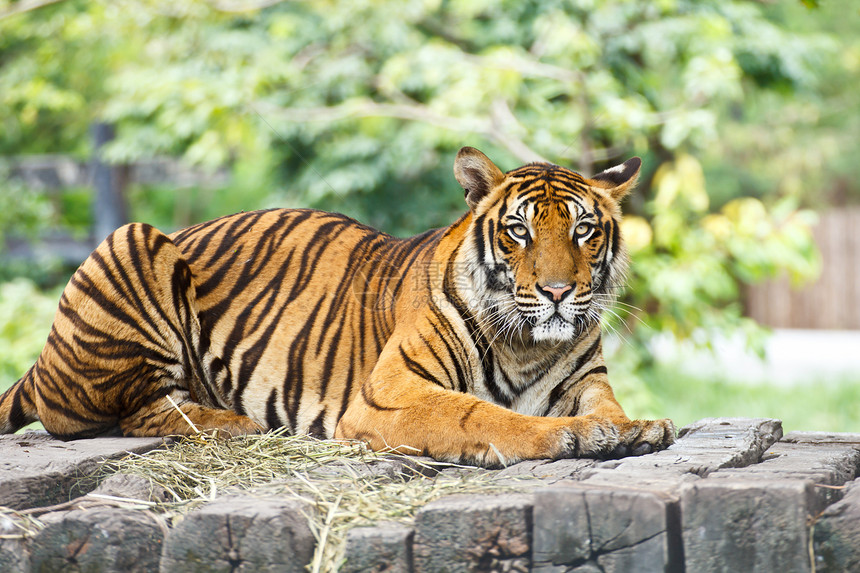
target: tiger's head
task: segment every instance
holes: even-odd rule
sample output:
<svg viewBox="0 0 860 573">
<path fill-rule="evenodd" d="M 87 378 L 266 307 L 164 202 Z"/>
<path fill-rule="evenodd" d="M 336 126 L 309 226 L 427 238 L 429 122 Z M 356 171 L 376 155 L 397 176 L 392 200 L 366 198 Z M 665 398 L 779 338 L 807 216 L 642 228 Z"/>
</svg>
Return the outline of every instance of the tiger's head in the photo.
<svg viewBox="0 0 860 573">
<path fill-rule="evenodd" d="M 562 167 L 546 163 L 534 163 L 503 173 L 482 152 L 470 147 L 459 150 L 454 167 L 455 176 L 465 191 L 465 199 L 471 211 L 471 220 L 467 235 L 456 256 L 461 272 L 458 291 L 480 325 L 493 338 L 538 342 L 559 342 L 573 340 L 599 321 L 602 310 L 611 304 L 616 290 L 624 280 L 628 259 L 619 231 L 621 215 L 619 203 L 635 184 L 642 163 L 638 157 L 588 178 Z"/>
</svg>

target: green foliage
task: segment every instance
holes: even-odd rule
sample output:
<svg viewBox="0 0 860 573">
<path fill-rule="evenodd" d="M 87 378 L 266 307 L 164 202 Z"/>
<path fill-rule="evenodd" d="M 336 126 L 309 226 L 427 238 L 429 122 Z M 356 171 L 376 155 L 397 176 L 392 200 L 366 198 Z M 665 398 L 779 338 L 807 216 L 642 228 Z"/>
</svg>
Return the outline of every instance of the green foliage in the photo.
<svg viewBox="0 0 860 573">
<path fill-rule="evenodd" d="M 790 198 L 776 202 L 769 211 L 761 201 L 751 197 L 732 199 L 716 212 L 710 212 L 703 171 L 697 160 L 689 155 L 679 155 L 675 161 L 663 164 L 653 178 L 654 197 L 644 205 L 651 218 L 627 216 L 622 227 L 634 261 L 627 291 L 621 306 L 621 318 L 628 314 L 626 328 L 642 341 L 657 332 L 668 331 L 680 338 L 688 338 L 698 331 L 702 341 L 701 331 L 719 334 L 738 329 L 747 334 L 751 345 L 756 346 L 761 336 L 753 322 L 743 318 L 740 287 L 744 284 L 752 284 L 785 271 L 798 281 L 817 273 L 819 264 L 817 254 L 809 238 L 814 217 L 812 213 L 795 209 Z M 643 362 L 650 363 L 646 344 L 638 344 Z M 644 328 L 637 328 L 630 320 L 638 320 Z"/>
<path fill-rule="evenodd" d="M 56 311 L 59 294 L 57 290 L 47 293 L 40 292 L 32 282 L 22 279 L 0 283 L 0 392 L 20 378 L 35 361 L 47 338 L 46 325 L 50 324 Z"/>
<path fill-rule="evenodd" d="M 0 234 L 0 250 L 4 248 L 5 234 L 33 237 L 44 227 L 44 222 L 51 219 L 53 212 L 48 196 L 28 189 L 18 181 L 8 179 L 5 173 L 0 172 L 0 228 L 5 232 Z"/>
<path fill-rule="evenodd" d="M 792 385 L 788 386 L 764 382 L 756 383 L 742 383 L 717 376 L 679 375 L 677 368 L 670 365 L 660 366 L 640 372 L 636 389 L 639 399 L 625 401 L 623 395 L 618 398 L 623 402 L 632 404 L 628 415 L 646 418 L 669 417 L 680 427 L 702 418 L 716 415 L 734 417 L 769 417 L 781 419 L 786 431 L 809 430 L 840 432 L 856 432 L 860 424 L 860 413 L 856 407 L 860 397 L 860 377 L 830 380 L 825 384 Z"/>
<path fill-rule="evenodd" d="M 8 238 L 35 240 L 47 231 L 54 232 L 63 232 L 69 236 L 81 239 L 88 236 L 91 223 L 91 193 L 89 189 L 68 189 L 63 192 L 41 192 L 27 188 L 18 180 L 5 177 L 5 168 L 0 166 L 0 240 L 0 255 L 4 255 Z M 49 256 L 42 257 L 37 261 L 32 261 L 0 256 L 0 282 L 20 277 L 32 279 L 42 286 L 53 285 L 68 279 L 70 269 L 64 268 L 61 262 Z"/>
</svg>

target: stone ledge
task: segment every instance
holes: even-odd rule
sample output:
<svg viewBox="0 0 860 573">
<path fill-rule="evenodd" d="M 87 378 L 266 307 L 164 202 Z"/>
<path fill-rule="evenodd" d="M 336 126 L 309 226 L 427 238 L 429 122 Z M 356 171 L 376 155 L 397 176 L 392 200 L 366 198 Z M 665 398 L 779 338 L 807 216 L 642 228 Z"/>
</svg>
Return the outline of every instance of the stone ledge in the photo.
<svg viewBox="0 0 860 573">
<path fill-rule="evenodd" d="M 198 510 L 187 515 L 168 532 L 161 555 L 161 570 L 172 572 L 221 571 L 257 571 L 277 573 L 303 573 L 313 554 L 314 540 L 302 511 L 302 503 L 290 499 L 237 496 L 208 503 Z"/>
<path fill-rule="evenodd" d="M 813 527 L 814 550 L 816 561 L 816 572 L 837 573 L 852 571 L 860 571 L 860 480 L 855 480 L 847 489 L 843 499 L 826 509 L 816 520 Z"/>
<path fill-rule="evenodd" d="M 494 495 L 472 495 L 447 497 L 431 502 L 418 512 L 415 518 L 415 537 L 413 543 L 414 569 L 415 573 L 435 571 L 466 572 L 478 570 L 528 572 L 530 564 L 533 501 L 531 495 L 509 494 L 504 496 Z"/>
<path fill-rule="evenodd" d="M 72 497 L 84 494 L 96 487 L 97 482 L 84 479 L 93 474 L 105 460 L 119 458 L 131 453 L 143 453 L 164 445 L 168 440 L 160 438 L 135 438 L 109 437 L 68 441 L 60 441 L 43 432 L 31 432 L 22 434 L 0 435 L 0 506 L 21 509 L 50 505 L 67 501 Z"/>
<path fill-rule="evenodd" d="M 348 558 L 341 569 L 341 573 L 378 573 L 389 572 L 394 573 L 411 571 L 413 566 L 413 549 L 414 529 L 410 526 L 399 523 L 381 523 L 371 527 L 360 527 L 352 529 L 348 534 L 345 551 Z"/>
<path fill-rule="evenodd" d="M 389 523 L 352 530 L 347 538 L 343 571 L 606 571 L 813 571 L 809 547 L 814 551 L 816 571 L 849 571 L 860 567 L 860 434 L 794 432 L 783 437 L 780 422 L 766 419 L 705 419 L 684 429 L 676 443 L 667 450 L 642 457 L 608 461 L 586 460 L 528 461 L 495 472 L 495 479 L 517 489 L 517 493 L 444 497 L 423 507 L 411 523 Z M 99 507 L 92 497 L 77 501 L 73 509 L 50 514 L 47 526 L 34 536 L 16 535 L 19 517 L 13 512 L 0 513 L 0 570 L 18 573 L 47 570 L 71 556 L 92 571 L 134 570 L 134 563 L 159 563 L 161 570 L 303 570 L 316 546 L 298 501 L 263 490 L 213 500 L 169 528 L 142 509 Z M 3 460 L 18 459 L 14 470 L 0 475 L 7 491 L 29 491 L 15 481 L 72 479 L 92 471 L 102 459 L 158 447 L 162 441 L 139 442 L 118 438 L 82 441 L 98 443 L 80 450 L 81 442 L 66 443 L 26 434 L 0 440 Z M 427 472 L 410 457 L 348 467 L 327 467 L 308 475 L 321 482 L 345 470 L 391 480 Z M 128 476 L 116 476 L 101 484 L 100 493 L 157 502 L 164 494 Z M 63 501 L 55 495 L 11 498 L 31 507 Z M 441 473 L 468 477 L 469 469 L 451 468 Z M 54 491 L 72 491 L 67 485 Z"/>
<path fill-rule="evenodd" d="M 678 501 L 664 494 L 628 488 L 573 484 L 537 490 L 534 495 L 532 570 L 543 573 L 560 573 L 579 567 L 591 566 L 605 572 L 638 571 L 667 571 L 678 570 L 683 566 L 680 539 L 677 533 Z"/>
</svg>

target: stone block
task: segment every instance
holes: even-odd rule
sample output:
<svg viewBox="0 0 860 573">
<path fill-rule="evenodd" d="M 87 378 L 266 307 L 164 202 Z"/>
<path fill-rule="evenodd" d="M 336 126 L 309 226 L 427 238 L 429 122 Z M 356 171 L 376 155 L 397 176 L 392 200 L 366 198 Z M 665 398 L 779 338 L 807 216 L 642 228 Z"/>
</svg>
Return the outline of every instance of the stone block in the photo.
<svg viewBox="0 0 860 573">
<path fill-rule="evenodd" d="M 7 573 L 27 573 L 31 570 L 30 563 L 29 538 L 31 531 L 31 525 L 25 522 L 23 518 L 10 513 L 0 513 L 0 571 Z"/>
<path fill-rule="evenodd" d="M 7 573 L 29 573 L 31 570 L 29 546 L 26 539 L 22 538 L 16 538 L 14 539 L 0 539 L 0 571 Z"/>
<path fill-rule="evenodd" d="M 767 451 L 761 463 L 753 467 L 757 469 L 796 472 L 809 472 L 814 475 L 816 480 L 822 480 L 829 485 L 840 485 L 855 479 L 860 471 L 860 444 L 819 443 L 780 441 Z"/>
<path fill-rule="evenodd" d="M 305 573 L 305 567 L 312 559 L 315 541 L 302 510 L 313 510 L 297 501 L 278 498 L 248 497 L 229 498 L 213 501 L 188 514 L 169 531 L 165 541 L 160 570 L 166 573 L 181 572 L 256 572 Z"/>
<path fill-rule="evenodd" d="M 860 447 L 860 433 L 821 432 L 815 431 L 794 431 L 786 434 L 782 441 L 794 443 L 806 443 L 815 445 L 832 444 L 848 444 L 856 447 Z"/>
<path fill-rule="evenodd" d="M 530 566 L 532 519 L 532 496 L 521 494 L 499 495 L 449 496 L 429 503 L 416 514 L 413 556 L 415 572 L 519 571 L 526 572 Z"/>
<path fill-rule="evenodd" d="M 419 476 L 434 476 L 438 474 L 440 465 L 444 467 L 449 464 L 439 464 L 431 459 L 392 454 L 388 454 L 384 457 L 365 461 L 349 460 L 326 464 L 308 471 L 308 477 L 312 479 L 324 480 L 330 477 L 348 476 L 363 479 L 379 477 L 394 480 L 406 481 Z"/>
<path fill-rule="evenodd" d="M 0 505 L 16 509 L 23 509 L 46 506 L 67 501 L 74 497 L 88 492 L 97 485 L 94 479 L 87 480 L 104 460 L 124 457 L 128 452 L 143 453 L 159 447 L 166 442 L 161 438 L 139 438 L 105 437 L 64 442 L 56 439 L 45 433 L 31 432 L 22 434 L 0 435 Z"/>
<path fill-rule="evenodd" d="M 518 481 L 524 486 L 530 486 L 532 478 L 538 478 L 543 484 L 535 483 L 535 487 L 539 487 L 563 480 L 578 479 L 587 471 L 593 468 L 598 462 L 593 459 L 562 459 L 560 460 L 529 460 L 518 463 L 498 471 L 495 476 L 496 479 L 509 478 L 513 480 L 520 478 L 528 478 L 527 482 L 523 480 Z"/>
<path fill-rule="evenodd" d="M 670 571 L 680 566 L 680 539 L 677 515 L 677 504 L 671 499 L 658 493 L 631 489 L 592 487 L 581 485 L 564 485 L 537 490 L 534 495 L 533 571 L 542 573 L 593 570 L 607 573 L 633 571 Z"/>
<path fill-rule="evenodd" d="M 384 523 L 369 527 L 361 527 L 353 529 L 348 532 L 345 552 L 345 562 L 339 571 L 343 573 L 410 573 L 412 569 L 412 544 L 414 533 L 413 527 L 398 523 Z"/>
<path fill-rule="evenodd" d="M 110 476 L 101 482 L 89 495 L 94 494 L 148 502 L 167 502 L 174 500 L 166 488 L 156 484 L 146 477 L 132 474 L 117 473 Z"/>
<path fill-rule="evenodd" d="M 32 538 L 30 545 L 31 567 L 33 571 L 74 571 L 130 573 L 147 573 L 158 570 L 160 556 L 166 527 L 151 513 L 112 507 L 103 507 L 86 510 L 76 510 L 45 515 L 43 521 L 48 524 Z"/>
<path fill-rule="evenodd" d="M 810 572 L 807 520 L 809 516 L 808 507 L 813 495 L 812 482 L 805 480 L 783 480 L 771 482 L 756 480 L 745 481 L 708 479 L 685 485 L 681 493 L 681 520 L 686 571 L 701 573 L 734 571 L 774 573 Z"/>
<path fill-rule="evenodd" d="M 860 446 L 844 442 L 782 441 L 773 445 L 765 454 L 761 462 L 748 467 L 721 469 L 710 474 L 708 479 L 734 479 L 775 481 L 782 480 L 808 480 L 813 482 L 815 495 L 811 504 L 807 509 L 812 515 L 816 515 L 829 505 L 842 498 L 842 491 L 839 487 L 855 478 L 860 467 Z"/>
<path fill-rule="evenodd" d="M 704 456 L 706 463 L 702 466 L 712 469 L 735 467 L 746 467 L 759 462 L 764 452 L 783 436 L 781 420 L 762 418 L 706 418 L 682 428 L 675 443 L 666 450 L 657 453 L 657 460 L 653 463 L 660 465 L 664 461 L 676 467 L 685 457 L 695 464 L 697 457 Z M 708 472 L 700 472 L 699 475 L 705 476 Z"/>
<path fill-rule="evenodd" d="M 747 467 L 760 461 L 764 452 L 782 436 L 781 421 L 771 419 L 720 418 L 708 418 L 682 428 L 675 443 L 666 450 L 638 457 L 630 457 L 598 463 L 593 470 L 586 470 L 581 474 L 585 483 L 629 487 L 650 481 L 649 489 L 661 490 L 668 493 L 677 492 L 681 484 L 690 480 L 690 476 L 704 477 L 721 468 Z"/>
<path fill-rule="evenodd" d="M 825 510 L 815 524 L 813 531 L 816 573 L 835 573 L 860 571 L 860 482 L 853 482 L 843 499 Z"/>
</svg>

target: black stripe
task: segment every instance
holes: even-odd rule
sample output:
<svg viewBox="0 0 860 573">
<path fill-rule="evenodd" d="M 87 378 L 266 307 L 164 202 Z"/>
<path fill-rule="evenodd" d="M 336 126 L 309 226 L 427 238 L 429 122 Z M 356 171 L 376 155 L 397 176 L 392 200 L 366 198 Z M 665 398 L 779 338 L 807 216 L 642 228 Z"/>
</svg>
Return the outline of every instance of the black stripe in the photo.
<svg viewBox="0 0 860 573">
<path fill-rule="evenodd" d="M 143 224 L 134 224 L 127 227 L 126 235 L 127 245 L 126 249 L 131 261 L 130 270 L 135 273 L 137 282 L 133 283 L 131 277 L 125 269 L 129 266 L 117 257 L 117 253 L 112 246 L 111 252 L 119 275 L 128 290 L 123 293 L 126 302 L 131 298 L 133 307 L 140 312 L 140 317 L 147 322 L 154 331 L 159 334 L 159 338 L 164 341 L 164 334 L 159 327 L 167 326 L 177 338 L 182 339 L 177 327 L 162 307 L 149 284 L 152 280 L 164 280 L 155 273 L 155 257 L 169 239 L 154 227 Z M 144 257 L 152 274 L 148 277 L 144 271 Z M 143 246 L 134 231 L 137 227 L 143 237 Z M 141 290 L 146 297 L 149 304 L 146 304 L 138 294 Z M 150 247 L 149 242 L 155 236 L 155 248 Z M 161 325 L 155 322 L 154 312 L 159 316 Z M 164 352 L 168 351 L 164 346 L 159 345 Z M 139 251 L 143 248 L 144 252 Z"/>
<path fill-rule="evenodd" d="M 209 249 L 214 239 L 218 243 L 207 259 L 198 263 L 203 269 L 215 266 L 216 262 L 221 262 L 226 251 L 232 248 L 237 238 L 256 225 L 268 211 L 256 211 L 237 215 L 229 216 L 216 220 L 220 224 L 207 228 L 203 226 L 195 228 L 200 231 L 206 230 L 206 232 L 195 236 L 191 239 L 196 243 L 193 249 L 187 256 L 191 260 L 202 258 Z"/>
<path fill-rule="evenodd" d="M 22 378 L 11 390 L 4 394 L 0 400 L 0 405 L 8 399 L 11 391 L 12 402 L 9 408 L 7 422 L 12 432 L 24 426 L 27 422 L 27 417 L 24 410 L 22 402 L 22 397 L 25 393 L 24 384 L 24 378 Z M 31 373 L 29 371 L 25 377 Z"/>
<path fill-rule="evenodd" d="M 468 420 L 474 412 L 481 404 L 479 401 L 475 401 L 469 408 L 461 417 L 459 423 L 461 429 L 465 430 L 465 426 Z"/>
<path fill-rule="evenodd" d="M 601 374 L 607 374 L 607 370 L 606 366 L 599 366 L 594 368 L 593 368 L 587 372 L 582 375 L 579 379 L 580 381 L 592 375 Z"/>
<path fill-rule="evenodd" d="M 256 333 L 263 320 L 268 319 L 268 324 L 251 347 L 242 354 L 240 361 L 241 365 L 235 381 L 235 385 L 231 399 L 231 404 L 235 411 L 241 414 L 247 413 L 242 404 L 242 394 L 253 376 L 263 354 L 268 348 L 273 334 L 280 325 L 283 315 L 287 308 L 286 304 L 280 305 L 273 317 L 269 312 L 274 308 L 278 292 L 278 286 L 283 283 L 287 269 L 287 265 L 282 265 L 273 277 L 259 292 L 249 307 L 255 309 L 264 297 L 268 298 L 263 307 L 259 312 L 257 320 L 250 332 L 244 332 L 244 327 L 251 312 L 247 310 L 240 314 L 229 337 L 232 343 L 229 350 L 225 349 L 225 357 L 232 357 L 237 345 L 243 340 L 247 340 L 251 335 Z"/>
<path fill-rule="evenodd" d="M 269 429 L 274 429 L 282 426 L 282 422 L 277 410 L 277 388 L 273 387 L 270 392 L 266 402 L 266 422 Z"/>
<path fill-rule="evenodd" d="M 346 316 L 350 309 L 349 302 L 356 303 L 356 277 L 362 267 L 358 262 L 364 260 L 366 253 L 373 249 L 373 244 L 382 236 L 379 234 L 367 234 L 359 239 L 353 248 L 344 273 L 339 283 L 342 288 L 334 289 L 333 297 L 323 324 L 323 334 L 319 336 L 316 351 L 318 355 L 321 351 L 329 325 L 340 324 L 341 328 Z M 332 277 L 332 283 L 337 283 L 336 277 Z M 363 311 L 360 315 L 360 320 L 363 320 Z"/>
<path fill-rule="evenodd" d="M 53 399 L 47 395 L 44 388 L 45 384 L 34 386 L 43 404 L 55 413 L 59 413 L 72 421 L 101 425 L 109 424 L 108 420 L 103 419 L 99 420 L 93 418 L 93 414 L 97 416 L 102 413 L 96 411 L 82 412 L 76 408 L 68 407 L 68 402 L 60 402 Z M 77 392 L 75 397 L 81 397 Z M 64 389 L 66 393 L 69 389 Z M 63 395 L 63 393 L 58 393 L 58 395 Z"/>
<path fill-rule="evenodd" d="M 445 272 L 443 289 L 447 300 L 458 313 L 466 326 L 470 339 L 478 351 L 481 358 L 482 371 L 484 384 L 498 404 L 508 407 L 512 404 L 513 398 L 502 392 L 501 388 L 497 384 L 495 378 L 494 358 L 491 347 L 477 326 L 473 318 L 466 308 L 464 303 L 456 293 L 454 286 L 454 272 L 453 263 L 456 253 L 456 249 L 450 258 Z"/>
<path fill-rule="evenodd" d="M 327 391 L 328 385 L 333 375 L 335 363 L 340 345 L 340 341 L 344 325 L 343 319 L 337 322 L 338 327 L 328 345 L 328 349 L 323 364 L 323 368 L 319 382 L 319 389 L 318 393 L 320 402 L 324 399 Z M 319 344 L 318 349 L 324 338 L 325 332 L 318 335 Z"/>
<path fill-rule="evenodd" d="M 447 365 L 427 338 L 423 334 L 419 334 L 420 338 L 431 354 L 436 362 L 445 373 L 447 380 L 447 384 L 443 385 L 448 389 L 454 389 L 456 384 L 455 382 L 455 378 L 449 370 Z M 447 344 L 444 339 L 444 332 L 438 329 L 435 325 L 431 324 L 431 327 L 434 331 L 436 340 L 440 340 L 447 348 Z"/>
<path fill-rule="evenodd" d="M 582 380 L 584 376 L 577 377 L 576 381 L 571 384 L 571 379 L 577 374 L 584 364 L 591 360 L 600 345 L 601 340 L 599 335 L 588 349 L 581 355 L 577 359 L 568 376 L 553 388 L 550 393 L 546 410 L 544 416 L 548 413 L 562 397 L 567 390 Z M 578 397 L 575 402 L 578 410 Z"/>
<path fill-rule="evenodd" d="M 311 436 L 321 438 L 326 438 L 327 436 L 324 424 L 326 410 L 327 409 L 323 408 L 315 419 L 311 424 L 308 429 L 307 433 Z"/>
<path fill-rule="evenodd" d="M 141 329 L 138 317 L 133 317 L 125 311 L 130 305 L 119 306 L 114 300 L 108 298 L 94 280 L 81 269 L 70 278 L 70 284 L 77 289 L 90 301 L 97 305 L 107 314 L 117 321 L 125 324 L 138 331 L 147 341 L 155 346 L 159 346 L 158 341 L 147 331 Z M 62 306 L 62 299 L 59 310 L 71 320 L 74 324 L 93 328 L 92 325 L 85 323 L 71 306 L 66 298 L 66 305 Z M 125 294 L 104 266 L 105 276 L 114 286 L 120 295 Z M 91 254 L 91 259 L 97 264 L 105 264 L 98 252 Z M 142 311 L 142 306 L 137 308 Z"/>
<path fill-rule="evenodd" d="M 454 366 L 457 383 L 457 389 L 461 392 L 467 392 L 468 388 L 468 382 L 463 366 L 469 363 L 469 358 L 468 351 L 463 344 L 463 341 L 455 334 L 454 329 L 447 317 L 438 308 L 431 300 L 429 307 L 440 327 L 434 327 L 446 349 L 451 362 Z M 460 356 L 458 357 L 455 350 L 451 345 L 448 338 L 445 334 L 449 335 L 459 346 Z"/>
<path fill-rule="evenodd" d="M 399 345 L 399 353 L 407 368 L 414 374 L 425 380 L 429 381 L 443 388 L 446 386 L 419 363 L 407 355 L 402 345 Z"/>
<path fill-rule="evenodd" d="M 293 340 L 288 352 L 287 363 L 288 367 L 284 384 L 283 399 L 287 413 L 290 427 L 293 431 L 297 431 L 297 421 L 304 384 L 304 364 L 316 320 L 322 306 L 326 299 L 326 295 L 324 293 L 319 299 L 316 305 L 308 315 L 304 324 Z"/>
<path fill-rule="evenodd" d="M 401 408 L 393 407 L 388 407 L 382 406 L 376 402 L 373 396 L 373 392 L 370 388 L 370 384 L 364 383 L 366 384 L 362 384 L 360 392 L 362 397 L 366 404 L 376 410 L 381 411 L 396 411 L 401 410 Z"/>
<path fill-rule="evenodd" d="M 341 402 L 341 407 L 338 415 L 337 420 L 341 419 L 345 413 L 350 403 L 352 387 L 353 383 L 356 357 L 355 356 L 355 350 L 356 340 L 354 338 L 350 349 L 350 354 L 348 363 L 349 367 L 345 381 L 343 394 Z"/>
</svg>

